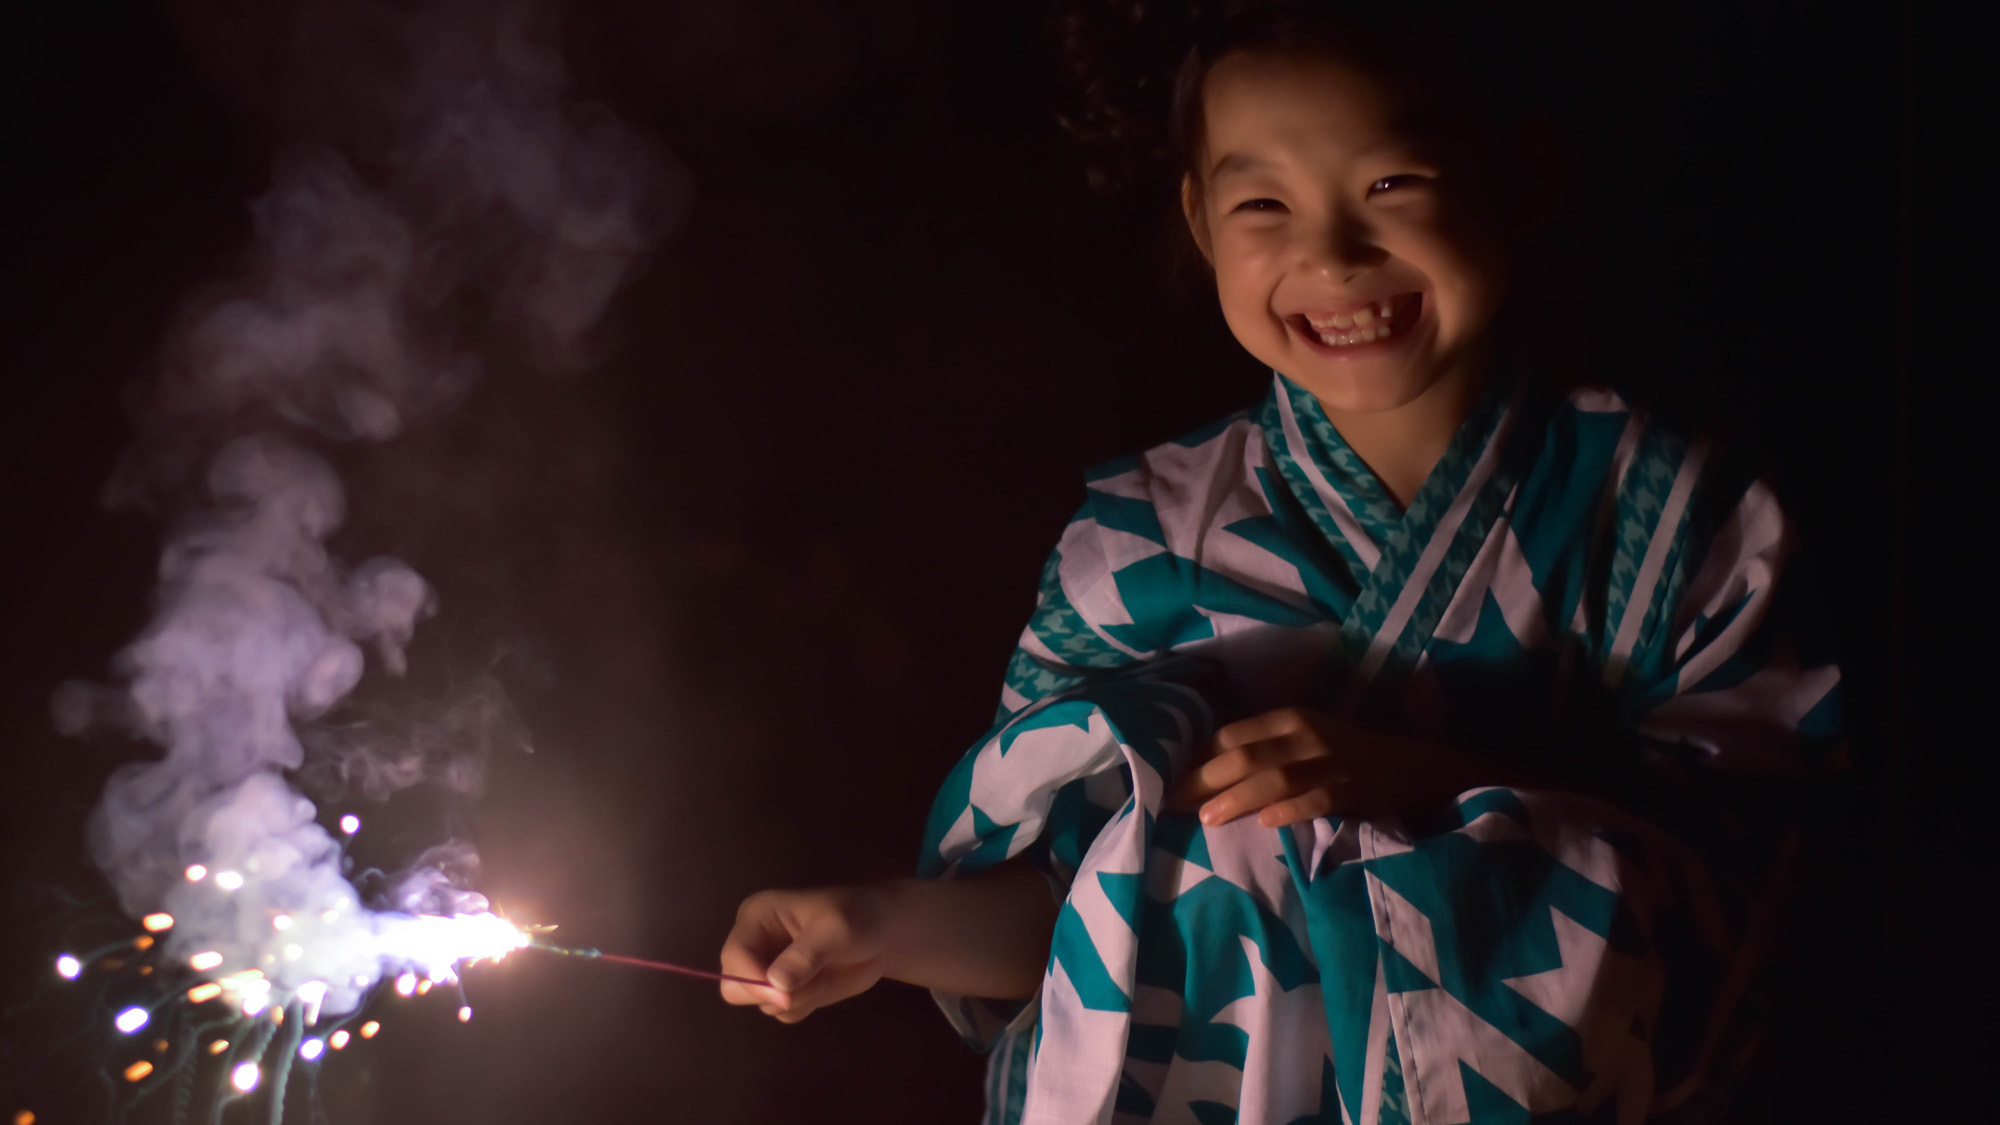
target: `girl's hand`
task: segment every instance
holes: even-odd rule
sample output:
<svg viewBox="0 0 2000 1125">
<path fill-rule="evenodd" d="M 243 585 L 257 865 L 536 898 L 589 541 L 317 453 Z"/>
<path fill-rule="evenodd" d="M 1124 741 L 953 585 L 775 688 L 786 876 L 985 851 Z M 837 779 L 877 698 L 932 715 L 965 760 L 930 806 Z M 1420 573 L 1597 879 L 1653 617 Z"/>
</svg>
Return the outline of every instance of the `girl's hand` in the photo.
<svg viewBox="0 0 2000 1125">
<path fill-rule="evenodd" d="M 1168 794 L 1168 807 L 1183 810 L 1200 806 L 1200 821 L 1213 827 L 1257 811 L 1261 826 L 1276 828 L 1328 815 L 1367 817 L 1400 814 L 1474 787 L 1472 762 L 1456 752 L 1417 739 L 1385 735 L 1304 708 L 1284 708 L 1225 726 L 1214 737 L 1209 758 L 1183 777 Z"/>
<path fill-rule="evenodd" d="M 884 976 L 889 911 L 887 889 L 881 886 L 841 886 L 804 890 L 763 891 L 744 900 L 721 954 L 721 970 L 727 974 L 769 980 L 774 988 L 724 982 L 720 987 L 722 999 L 733 1005 L 753 1005 L 784 1023 L 798 1023 L 816 1010 L 866 991 Z"/>
<path fill-rule="evenodd" d="M 767 979 L 772 987 L 724 982 L 721 997 L 732 1005 L 752 1005 L 786 1023 L 796 1023 L 814 1011 L 867 990 L 884 977 L 961 995 L 1022 1000 L 1038 992 L 1061 899 L 1041 874 L 1024 863 L 1011 862 L 970 877 L 940 880 L 896 879 L 868 885 L 760 892 L 745 900 L 720 956 L 724 974 Z"/>
</svg>

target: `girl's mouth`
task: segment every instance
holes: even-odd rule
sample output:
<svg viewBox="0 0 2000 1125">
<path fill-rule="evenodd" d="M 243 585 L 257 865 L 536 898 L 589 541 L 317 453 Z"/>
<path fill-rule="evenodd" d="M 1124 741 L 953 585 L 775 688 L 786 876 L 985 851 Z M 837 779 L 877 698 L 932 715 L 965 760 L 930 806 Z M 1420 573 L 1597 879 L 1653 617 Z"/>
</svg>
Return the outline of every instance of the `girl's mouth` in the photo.
<svg viewBox="0 0 2000 1125">
<path fill-rule="evenodd" d="M 1409 292 L 1376 299 L 1358 307 L 1339 312 L 1313 311 L 1291 315 L 1286 321 L 1303 339 L 1320 350 L 1342 353 L 1377 350 L 1376 345 L 1388 345 L 1405 335 L 1414 327 L 1422 312 L 1422 292 Z"/>
</svg>

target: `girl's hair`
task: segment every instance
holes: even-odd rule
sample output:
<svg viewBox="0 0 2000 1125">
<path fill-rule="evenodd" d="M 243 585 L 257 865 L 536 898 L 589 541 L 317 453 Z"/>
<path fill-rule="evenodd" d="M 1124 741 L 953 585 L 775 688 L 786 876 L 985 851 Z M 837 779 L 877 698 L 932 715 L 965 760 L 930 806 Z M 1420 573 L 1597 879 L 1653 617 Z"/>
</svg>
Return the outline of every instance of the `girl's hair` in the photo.
<svg viewBox="0 0 2000 1125">
<path fill-rule="evenodd" d="M 1056 20 L 1057 39 L 1073 88 L 1061 122 L 1083 149 L 1090 181 L 1101 190 L 1137 190 L 1148 194 L 1175 186 L 1201 150 L 1201 88 L 1212 66 L 1237 51 L 1335 56 L 1455 110 L 1473 110 L 1499 127 L 1532 107 L 1553 114 L 1562 99 L 1549 81 L 1561 69 L 1543 64 L 1554 38 L 1539 22 L 1471 0 L 1184 0 L 1180 3 L 1139 0 L 1069 0 Z"/>
</svg>

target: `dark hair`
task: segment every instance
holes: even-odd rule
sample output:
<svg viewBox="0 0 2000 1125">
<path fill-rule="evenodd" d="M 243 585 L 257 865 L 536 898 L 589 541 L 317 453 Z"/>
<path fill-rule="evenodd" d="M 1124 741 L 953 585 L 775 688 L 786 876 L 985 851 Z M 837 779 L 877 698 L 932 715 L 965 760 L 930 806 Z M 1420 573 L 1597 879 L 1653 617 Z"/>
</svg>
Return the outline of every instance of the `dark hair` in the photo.
<svg viewBox="0 0 2000 1125">
<path fill-rule="evenodd" d="M 1562 68 L 1546 65 L 1557 38 L 1537 21 L 1473 0 L 1190 0 L 1178 4 L 1128 0 L 1071 0 L 1058 17 L 1055 30 L 1073 89 L 1061 123 L 1083 149 L 1090 181 L 1101 190 L 1158 190 L 1177 182 L 1200 147 L 1202 86 L 1213 65 L 1232 52 L 1332 55 L 1360 66 L 1426 97 L 1476 111 L 1498 127 L 1529 107 L 1552 113 L 1562 99 L 1551 83 Z"/>
</svg>

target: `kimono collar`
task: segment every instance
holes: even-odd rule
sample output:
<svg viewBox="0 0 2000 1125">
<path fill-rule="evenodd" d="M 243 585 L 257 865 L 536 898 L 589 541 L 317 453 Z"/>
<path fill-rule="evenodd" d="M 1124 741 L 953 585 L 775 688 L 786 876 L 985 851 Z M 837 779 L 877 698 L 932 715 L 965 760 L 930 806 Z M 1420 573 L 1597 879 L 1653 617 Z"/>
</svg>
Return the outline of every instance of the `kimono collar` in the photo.
<svg viewBox="0 0 2000 1125">
<path fill-rule="evenodd" d="M 1318 400 L 1300 385 L 1277 371 L 1260 415 L 1268 445 L 1275 454 L 1282 474 L 1328 536 L 1340 544 L 1359 578 L 1375 570 L 1381 551 L 1400 532 L 1421 539 L 1462 487 L 1471 469 L 1499 433 L 1498 422 L 1516 391 L 1516 381 L 1497 369 L 1488 379 L 1451 441 L 1406 511 L 1401 507 L 1331 422 Z"/>
<path fill-rule="evenodd" d="M 1521 383 L 1496 370 L 1406 511 L 1400 508 L 1332 424 L 1312 394 L 1277 372 L 1259 418 L 1270 453 L 1292 497 L 1348 563 L 1354 596 L 1342 619 L 1341 677 L 1348 710 L 1381 672 L 1394 679 L 1417 661 L 1439 616 L 1488 530 L 1509 503 L 1528 443 L 1510 441 L 1511 434 L 1535 431 L 1533 422 L 1522 426 L 1523 415 L 1536 412 Z"/>
</svg>

